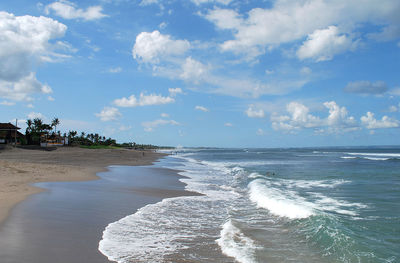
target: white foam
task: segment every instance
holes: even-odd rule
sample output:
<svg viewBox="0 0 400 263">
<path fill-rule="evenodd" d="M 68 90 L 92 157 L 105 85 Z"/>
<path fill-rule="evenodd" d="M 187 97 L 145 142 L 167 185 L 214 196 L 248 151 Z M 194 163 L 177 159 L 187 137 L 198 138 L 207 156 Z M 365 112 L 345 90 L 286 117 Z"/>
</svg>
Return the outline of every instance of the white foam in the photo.
<svg viewBox="0 0 400 263">
<path fill-rule="evenodd" d="M 270 183 L 272 184 L 276 184 L 282 186 L 284 186 L 290 188 L 298 188 L 309 189 L 317 187 L 320 188 L 334 188 L 340 185 L 345 184 L 350 182 L 352 181 L 347 181 L 342 179 L 336 180 L 296 180 L 284 179 L 280 179 L 280 180 L 272 182 Z"/>
<path fill-rule="evenodd" d="M 391 158 L 386 158 L 372 157 L 364 157 L 364 159 L 378 161 L 385 161 L 390 159 Z"/>
<path fill-rule="evenodd" d="M 346 159 L 357 159 L 357 157 L 353 156 L 343 156 L 339 158 Z"/>
<path fill-rule="evenodd" d="M 349 155 L 367 156 L 371 156 L 386 157 L 392 157 L 396 158 L 396 157 L 400 158 L 400 153 L 345 153 Z"/>
<path fill-rule="evenodd" d="M 220 246 L 223 253 L 228 256 L 235 258 L 235 260 L 241 263 L 251 263 L 255 262 L 255 252 L 257 247 L 254 241 L 250 238 L 244 235 L 239 228 L 233 225 L 232 220 L 228 220 L 223 226 L 220 234 L 220 238 L 216 240 L 217 244 Z"/>
<path fill-rule="evenodd" d="M 286 217 L 290 219 L 295 219 L 306 218 L 314 214 L 313 204 L 308 202 L 303 198 L 297 195 L 293 192 L 289 192 L 287 191 L 283 192 L 279 190 L 272 187 L 268 187 L 263 183 L 267 182 L 264 180 L 256 179 L 249 184 L 250 200 L 256 203 L 258 207 L 264 208 L 269 210 L 272 214 L 283 217 Z"/>
</svg>

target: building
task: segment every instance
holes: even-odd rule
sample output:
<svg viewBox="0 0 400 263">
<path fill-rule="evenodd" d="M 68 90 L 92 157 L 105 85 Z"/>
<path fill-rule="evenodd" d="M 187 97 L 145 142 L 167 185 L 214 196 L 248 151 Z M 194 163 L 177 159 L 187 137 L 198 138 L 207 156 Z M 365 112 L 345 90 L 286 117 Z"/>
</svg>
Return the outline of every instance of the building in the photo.
<svg viewBox="0 0 400 263">
<path fill-rule="evenodd" d="M 21 141 L 21 139 L 25 137 L 23 134 L 18 131 L 20 128 L 13 125 L 14 124 L 8 123 L 0 123 L 0 144 L 3 144 L 14 143 L 16 140 L 19 144 Z"/>
</svg>

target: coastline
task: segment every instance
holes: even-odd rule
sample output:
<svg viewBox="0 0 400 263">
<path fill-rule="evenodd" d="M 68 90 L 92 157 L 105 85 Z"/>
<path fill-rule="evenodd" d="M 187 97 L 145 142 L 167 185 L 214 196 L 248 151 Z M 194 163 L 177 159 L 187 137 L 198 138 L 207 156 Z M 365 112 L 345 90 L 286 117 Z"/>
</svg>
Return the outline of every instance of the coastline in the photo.
<svg viewBox="0 0 400 263">
<path fill-rule="evenodd" d="M 0 225 L 8 217 L 11 210 L 19 203 L 33 194 L 46 190 L 31 184 L 42 182 L 59 182 L 86 181 L 99 179 L 96 173 L 106 171 L 108 166 L 113 165 L 127 165 L 131 166 L 146 165 L 150 165 L 157 160 L 166 155 L 164 154 L 148 151 L 141 151 L 121 149 L 88 149 L 73 147 L 61 147 L 53 150 L 12 148 L 0 150 Z"/>
<path fill-rule="evenodd" d="M 15 206 L 6 220 L 0 226 L 0 257 L 4 263 L 17 263 L 21 262 L 42 263 L 52 263 L 55 259 L 61 263 L 81 262 L 104 263 L 111 262 L 97 249 L 105 228 L 110 224 L 134 213 L 139 209 L 149 204 L 157 203 L 166 198 L 196 194 L 184 190 L 185 184 L 178 180 L 185 177 L 179 175 L 177 170 L 159 167 L 155 164 L 146 166 L 109 166 L 107 171 L 98 173 L 100 180 L 73 182 L 49 182 L 34 184 L 47 190 L 43 192 L 30 196 L 24 201 Z"/>
</svg>

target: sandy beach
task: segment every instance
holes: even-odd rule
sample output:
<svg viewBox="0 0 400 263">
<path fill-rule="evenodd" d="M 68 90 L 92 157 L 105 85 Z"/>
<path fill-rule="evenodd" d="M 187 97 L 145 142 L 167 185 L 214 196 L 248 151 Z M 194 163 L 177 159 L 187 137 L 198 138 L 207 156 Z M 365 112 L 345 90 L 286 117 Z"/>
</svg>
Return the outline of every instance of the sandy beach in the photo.
<svg viewBox="0 0 400 263">
<path fill-rule="evenodd" d="M 75 147 L 60 147 L 53 150 L 12 148 L 0 149 L 0 222 L 4 221 L 12 207 L 26 198 L 30 195 L 44 190 L 33 186 L 32 183 L 61 181 L 84 181 L 97 179 L 96 173 L 105 170 L 108 165 L 127 165 L 131 166 L 142 165 L 150 165 L 159 158 L 163 156 L 163 154 L 147 151 L 140 151 L 121 149 L 87 149 Z"/>
</svg>

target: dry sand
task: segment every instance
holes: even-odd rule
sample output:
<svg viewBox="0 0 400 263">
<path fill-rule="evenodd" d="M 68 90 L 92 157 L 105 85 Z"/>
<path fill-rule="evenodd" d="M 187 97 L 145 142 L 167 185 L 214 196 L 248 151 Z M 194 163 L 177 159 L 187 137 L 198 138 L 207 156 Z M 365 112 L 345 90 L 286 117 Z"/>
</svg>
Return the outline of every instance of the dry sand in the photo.
<svg viewBox="0 0 400 263">
<path fill-rule="evenodd" d="M 121 149 L 86 149 L 75 147 L 60 147 L 53 150 L 10 148 L 0 150 L 0 223 L 6 218 L 11 208 L 31 194 L 42 191 L 42 189 L 35 187 L 29 184 L 40 182 L 61 181 L 80 181 L 97 179 L 96 173 L 105 170 L 108 165 L 149 165 L 159 158 L 163 156 L 163 154 L 147 151 L 140 151 Z"/>
</svg>

